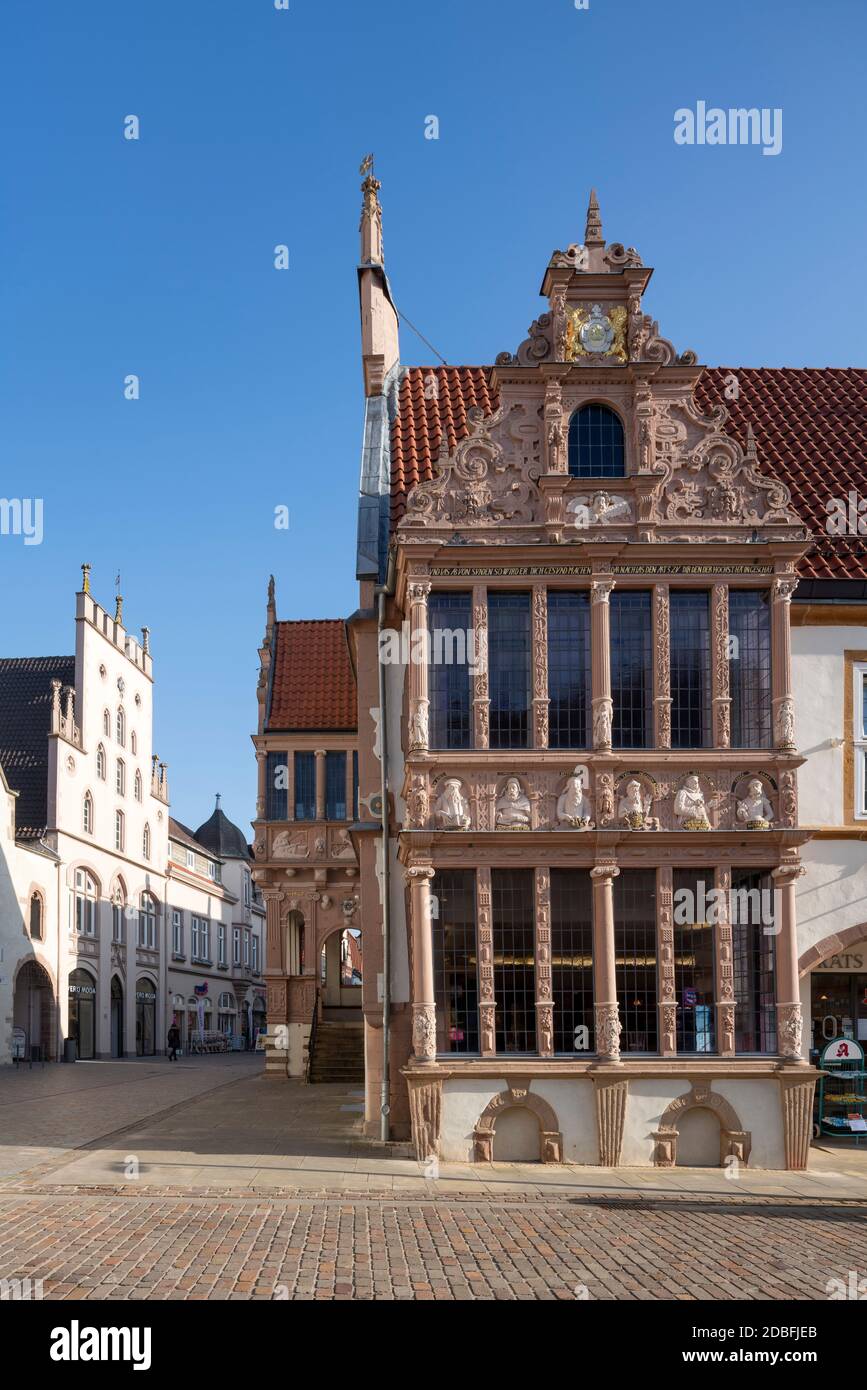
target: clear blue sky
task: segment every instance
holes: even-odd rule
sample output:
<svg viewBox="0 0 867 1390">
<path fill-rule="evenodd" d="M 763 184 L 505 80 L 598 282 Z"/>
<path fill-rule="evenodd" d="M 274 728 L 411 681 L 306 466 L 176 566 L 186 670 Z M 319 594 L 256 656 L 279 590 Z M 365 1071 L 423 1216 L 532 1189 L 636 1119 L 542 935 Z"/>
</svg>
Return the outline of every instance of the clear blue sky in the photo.
<svg viewBox="0 0 867 1390">
<path fill-rule="evenodd" d="M 44 497 L 46 533 L 41 547 L 0 536 L 0 655 L 71 652 L 80 561 L 92 562 L 94 594 L 109 605 L 120 568 L 128 626 L 150 625 L 156 670 L 156 750 L 170 765 L 174 815 L 195 826 L 209 814 L 217 790 L 228 814 L 246 829 L 254 810 L 255 688 L 267 577 L 274 570 L 281 618 L 346 615 L 355 607 L 354 539 L 362 412 L 356 273 L 360 158 L 373 149 L 382 186 L 387 268 L 398 304 L 450 362 L 483 363 L 518 344 L 543 305 L 536 295 L 551 250 L 581 239 L 588 187 L 598 187 L 606 236 L 635 246 L 657 273 L 646 299 L 665 335 L 709 364 L 865 366 L 865 0 L 594 0 L 581 12 L 572 0 L 290 1 L 286 12 L 269 0 L 3 0 L 0 87 L 4 147 L 0 496 Z M 673 142 L 674 110 L 696 104 L 783 108 L 783 153 L 768 158 L 756 147 L 679 147 Z M 431 355 L 404 329 L 402 360 L 427 363 Z M 141 400 L 124 401 L 123 378 L 140 375 Z M 290 506 L 290 531 L 274 531 L 274 506 Z M 273 269 L 275 244 L 290 246 L 290 270 Z M 140 117 L 140 141 L 123 139 L 124 117 Z M 424 139 L 425 116 L 440 118 L 440 140 Z"/>
</svg>

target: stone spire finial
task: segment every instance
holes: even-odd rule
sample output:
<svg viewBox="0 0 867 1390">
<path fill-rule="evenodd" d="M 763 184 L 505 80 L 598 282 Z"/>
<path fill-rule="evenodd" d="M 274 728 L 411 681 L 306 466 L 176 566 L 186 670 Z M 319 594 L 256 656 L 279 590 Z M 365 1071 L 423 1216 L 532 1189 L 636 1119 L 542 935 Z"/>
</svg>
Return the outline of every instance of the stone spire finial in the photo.
<svg viewBox="0 0 867 1390">
<path fill-rule="evenodd" d="M 123 618 L 123 598 L 119 593 L 116 597 L 116 608 L 114 621 L 122 624 Z"/>
<path fill-rule="evenodd" d="M 215 809 L 219 809 L 221 800 L 221 794 L 217 793 L 216 796 L 216 804 Z"/>
<path fill-rule="evenodd" d="M 371 153 L 362 160 L 359 172 L 365 176 L 362 184 L 363 200 L 360 228 L 361 238 L 361 265 L 372 263 L 380 265 L 384 263 L 382 236 L 382 210 L 378 196 L 381 184 L 373 172 L 374 157 Z"/>
<path fill-rule="evenodd" d="M 755 436 L 752 424 L 748 421 L 746 435 L 746 444 L 745 455 L 749 460 L 757 460 L 757 449 Z"/>
<path fill-rule="evenodd" d="M 150 629 L 146 626 L 142 626 L 142 636 L 143 640 L 142 645 L 143 654 L 148 655 L 150 650 L 149 645 Z"/>
<path fill-rule="evenodd" d="M 585 246 L 596 245 L 604 245 L 604 241 L 599 206 L 595 189 L 591 189 L 588 207 L 584 240 Z"/>
<path fill-rule="evenodd" d="M 86 594 L 90 594 L 90 579 L 91 565 L 88 563 L 83 563 L 81 567 L 83 579 L 82 586 L 82 592 Z"/>
</svg>

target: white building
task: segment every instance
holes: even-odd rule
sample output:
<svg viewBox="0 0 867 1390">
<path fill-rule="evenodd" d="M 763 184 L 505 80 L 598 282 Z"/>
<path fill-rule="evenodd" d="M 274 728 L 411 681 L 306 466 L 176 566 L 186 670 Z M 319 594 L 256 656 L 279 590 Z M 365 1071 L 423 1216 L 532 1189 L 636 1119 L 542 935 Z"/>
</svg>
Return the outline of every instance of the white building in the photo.
<svg viewBox="0 0 867 1390">
<path fill-rule="evenodd" d="M 167 770 L 153 751 L 153 667 L 145 628 L 140 643 L 124 629 L 120 597 L 113 618 L 90 594 L 89 566 L 84 566 L 84 584 L 76 599 L 75 656 L 0 658 L 0 1063 L 9 1061 L 14 1049 L 38 1049 L 48 1061 L 61 1058 L 65 1039 L 74 1039 L 81 1059 L 162 1054 L 173 1012 L 184 1013 L 205 968 L 211 972 L 214 1029 L 228 1021 L 252 1039 L 254 1027 L 263 1025 L 261 905 L 252 899 L 248 846 L 220 810 L 197 832 L 206 838 L 192 848 L 182 842 L 191 833 L 176 824 L 170 849 Z"/>
</svg>

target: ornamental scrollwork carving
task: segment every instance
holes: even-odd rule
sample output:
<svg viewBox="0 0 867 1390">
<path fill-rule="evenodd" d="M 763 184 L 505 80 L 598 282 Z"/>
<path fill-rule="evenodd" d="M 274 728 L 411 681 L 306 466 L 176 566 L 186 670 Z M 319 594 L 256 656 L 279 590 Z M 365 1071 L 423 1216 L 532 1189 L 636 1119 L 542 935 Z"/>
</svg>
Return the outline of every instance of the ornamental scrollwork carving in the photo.
<svg viewBox="0 0 867 1390">
<path fill-rule="evenodd" d="M 480 408 L 474 407 L 468 412 L 471 434 L 457 445 L 453 455 L 441 454 L 435 478 L 419 484 L 410 492 L 402 527 L 440 525 L 465 528 L 497 526 L 503 523 L 528 522 L 534 519 L 539 495 L 534 481 L 538 475 L 538 426 L 529 426 L 536 442 L 523 439 L 523 429 L 515 433 L 513 416 L 524 417 L 525 408 L 519 404 L 501 408 L 492 416 L 486 417 Z"/>
</svg>

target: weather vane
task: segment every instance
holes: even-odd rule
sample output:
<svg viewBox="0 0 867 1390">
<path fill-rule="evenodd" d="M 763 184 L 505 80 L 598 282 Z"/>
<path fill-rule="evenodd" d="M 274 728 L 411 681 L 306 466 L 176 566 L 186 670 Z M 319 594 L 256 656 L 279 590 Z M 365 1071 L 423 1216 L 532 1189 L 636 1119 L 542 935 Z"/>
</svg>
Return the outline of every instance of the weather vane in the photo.
<svg viewBox="0 0 867 1390">
<path fill-rule="evenodd" d="M 366 175 L 373 171 L 374 157 L 373 153 L 369 153 L 363 159 L 358 172 L 362 175 Z"/>
</svg>

